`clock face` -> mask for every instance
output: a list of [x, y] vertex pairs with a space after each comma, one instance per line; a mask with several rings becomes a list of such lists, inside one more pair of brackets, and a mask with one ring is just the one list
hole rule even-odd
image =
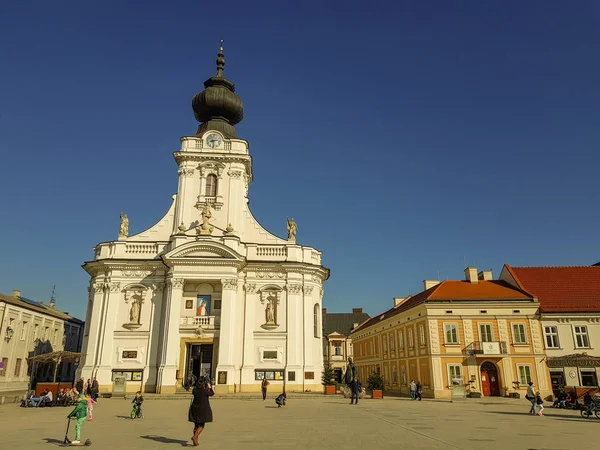
[[221, 145], [222, 140], [220, 136], [217, 134], [211, 134], [207, 136], [206, 141], [207, 145], [211, 148], [215, 148]]

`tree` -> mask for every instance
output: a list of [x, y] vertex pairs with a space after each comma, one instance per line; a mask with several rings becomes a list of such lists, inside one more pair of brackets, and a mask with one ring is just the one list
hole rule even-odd
[[336, 385], [335, 378], [335, 372], [333, 368], [331, 366], [329, 362], [325, 362], [321, 380], [323, 385], [328, 386], [332, 386]]
[[381, 390], [381, 392], [384, 388], [384, 382], [383, 378], [380, 373], [376, 372], [373, 372], [367, 379], [367, 388], [371, 391], [377, 390]]

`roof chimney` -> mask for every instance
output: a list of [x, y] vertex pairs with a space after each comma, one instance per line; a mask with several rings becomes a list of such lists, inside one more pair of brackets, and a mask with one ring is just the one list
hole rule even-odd
[[437, 280], [423, 280], [424, 290], [427, 290], [441, 283]]
[[466, 281], [468, 281], [472, 284], [478, 284], [477, 272], [477, 268], [475, 267], [468, 267], [464, 270], [466, 278]]
[[352, 311], [353, 314], [359, 314], [363, 312], [362, 307], [360, 308], [353, 308]]
[[481, 280], [489, 281], [493, 279], [492, 272], [491, 268], [490, 270], [484, 270], [479, 272], [478, 275], [478, 279]]
[[19, 290], [13, 290], [12, 293], [12, 297], [20, 297], [21, 295], [21, 291]]

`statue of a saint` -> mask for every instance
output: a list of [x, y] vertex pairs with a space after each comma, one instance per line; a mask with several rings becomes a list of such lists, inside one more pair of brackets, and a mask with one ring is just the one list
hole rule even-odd
[[213, 230], [213, 226], [210, 226], [209, 221], [212, 216], [210, 204], [207, 201], [204, 206], [202, 212], [202, 224], [199, 228], [199, 232], [197, 227], [199, 234], [207, 235], [211, 234]]
[[120, 216], [121, 221], [120, 228], [118, 236], [121, 237], [128, 237], [129, 231], [129, 221], [127, 216], [125, 213], [121, 213]]
[[297, 229], [297, 225], [294, 219], [287, 218], [287, 226], [288, 240], [291, 241], [295, 241], [296, 239]]
[[140, 305], [138, 300], [134, 299], [133, 301], [132, 299], [132, 305], [130, 311], [130, 323], [134, 324], [138, 324], [139, 322], [140, 309]]
[[273, 324], [275, 323], [273, 301], [269, 300], [267, 303], [266, 312], [266, 323], [269, 324]]

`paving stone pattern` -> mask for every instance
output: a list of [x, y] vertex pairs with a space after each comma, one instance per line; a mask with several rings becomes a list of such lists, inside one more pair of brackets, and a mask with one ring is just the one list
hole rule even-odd
[[[278, 409], [272, 399], [213, 399], [212, 404], [215, 422], [208, 425], [200, 438], [201, 449], [227, 450], [310, 449], [342, 448], [346, 450], [393, 449], [587, 449], [594, 448], [600, 426], [599, 419], [582, 419], [576, 411], [545, 409], [546, 417], [528, 416], [528, 401], [518, 400], [444, 402], [430, 401], [414, 402], [404, 398], [366, 399], [354, 406], [340, 396], [312, 398], [289, 399], [287, 407]], [[170, 400], [144, 402], [144, 419], [130, 420], [131, 401], [120, 399], [101, 399], [94, 409], [94, 420], [83, 425], [83, 439], [90, 438], [95, 449], [175, 449], [191, 446], [192, 425], [187, 420], [188, 401]], [[21, 408], [13, 404], [0, 406], [0, 448], [53, 449], [62, 442], [69, 408]]]

